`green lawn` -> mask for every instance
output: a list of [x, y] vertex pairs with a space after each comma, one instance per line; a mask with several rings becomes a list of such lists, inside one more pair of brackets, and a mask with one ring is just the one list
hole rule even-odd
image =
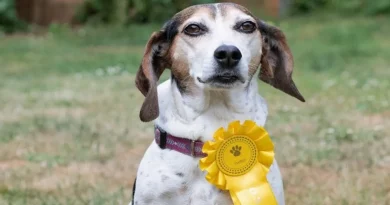
[[[131, 197], [131, 190], [138, 163], [146, 147], [152, 139], [152, 124], [141, 123], [137, 116], [143, 98], [134, 85], [134, 75], [139, 65], [145, 43], [153, 30], [160, 26], [133, 26], [127, 29], [111, 27], [77, 29], [73, 32], [63, 26], [52, 26], [46, 35], [30, 35], [0, 36], [0, 204], [127, 204]], [[311, 18], [305, 17], [284, 20], [277, 24], [285, 31], [295, 58], [294, 79], [307, 101], [302, 103], [260, 82], [260, 91], [269, 103], [269, 116], [266, 127], [271, 134], [276, 145], [276, 157], [281, 165], [284, 178], [287, 204], [362, 204], [390, 204], [390, 71], [390, 21], [389, 17], [365, 18], [361, 17], [349, 18], [332, 16]]]

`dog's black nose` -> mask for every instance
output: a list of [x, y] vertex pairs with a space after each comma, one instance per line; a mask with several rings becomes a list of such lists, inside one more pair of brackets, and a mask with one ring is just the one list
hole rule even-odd
[[215, 58], [218, 63], [225, 68], [232, 68], [237, 65], [242, 57], [242, 55], [240, 51], [237, 47], [228, 45], [222, 45], [215, 50], [214, 55]]

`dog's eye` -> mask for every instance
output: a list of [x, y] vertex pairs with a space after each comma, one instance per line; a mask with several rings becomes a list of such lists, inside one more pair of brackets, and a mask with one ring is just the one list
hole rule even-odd
[[256, 26], [253, 22], [249, 21], [247, 21], [243, 23], [238, 26], [237, 29], [238, 30], [241, 32], [247, 33], [251, 33], [255, 31], [256, 30]]
[[188, 25], [184, 30], [184, 33], [190, 36], [197, 36], [201, 35], [205, 33], [205, 29], [203, 28], [202, 27], [202, 26], [194, 24], [192, 24]]

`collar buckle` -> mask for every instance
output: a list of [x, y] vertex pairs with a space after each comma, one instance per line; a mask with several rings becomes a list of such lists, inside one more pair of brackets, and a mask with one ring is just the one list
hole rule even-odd
[[195, 140], [191, 140], [191, 145], [190, 150], [192, 158], [193, 157], [195, 157]]

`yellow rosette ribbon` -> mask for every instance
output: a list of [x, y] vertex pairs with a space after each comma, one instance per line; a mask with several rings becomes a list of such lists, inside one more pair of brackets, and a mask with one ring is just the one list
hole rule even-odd
[[277, 201], [267, 180], [266, 176], [274, 159], [274, 146], [268, 134], [265, 129], [257, 125], [254, 121], [247, 120], [241, 125], [239, 121], [235, 121], [230, 123], [227, 130], [220, 128], [213, 134], [214, 141], [207, 141], [201, 150], [208, 155], [200, 160], [200, 170], [207, 171], [206, 180], [214, 185], [221, 190], [228, 190], [231, 196], [234, 205], [277, 205]]

